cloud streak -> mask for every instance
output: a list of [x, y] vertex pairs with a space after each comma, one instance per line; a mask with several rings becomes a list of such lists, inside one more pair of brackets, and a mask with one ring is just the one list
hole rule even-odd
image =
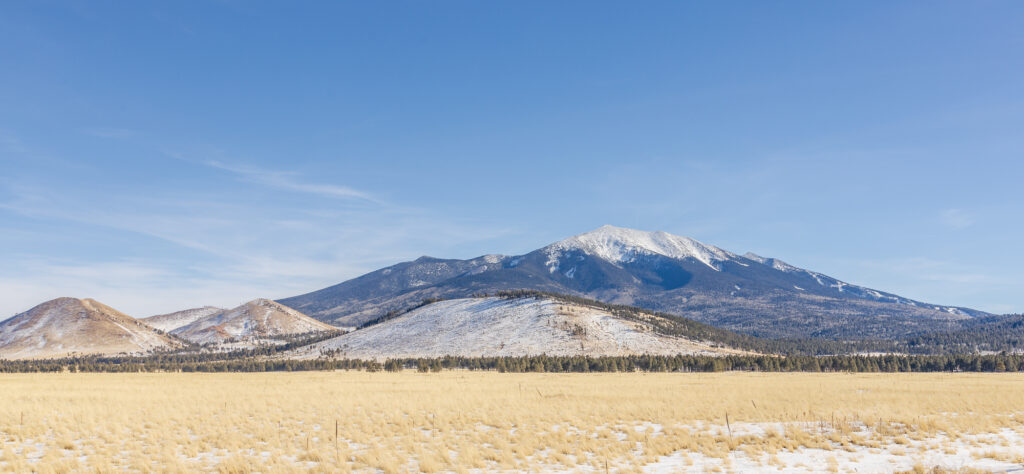
[[380, 201], [368, 193], [347, 186], [341, 185], [300, 182], [298, 173], [268, 170], [244, 166], [226, 164], [219, 161], [205, 161], [203, 165], [233, 173], [246, 182], [268, 186], [279, 189], [294, 192], [311, 194], [323, 197], [345, 199], [357, 199], [380, 204]]
[[[995, 313], [1007, 312], [1020, 305], [1016, 302], [1007, 300], [1005, 295], [1014, 294], [1013, 290], [1024, 285], [1018, 276], [975, 264], [921, 257], [867, 259], [848, 262], [849, 270], [843, 273], [852, 276], [857, 273], [857, 268], [870, 270], [864, 275], [869, 275], [873, 282], [857, 281], [862, 279], [847, 279], [858, 284], [890, 291], [900, 288], [897, 292], [903, 296], [930, 303], [967, 306]], [[962, 301], [972, 297], [983, 299], [983, 304], [968, 304]]]
[[[177, 189], [161, 195], [136, 196], [130, 190], [112, 193], [105, 189], [54, 188], [48, 184], [0, 182], [10, 197], [0, 201], [0, 211], [27, 218], [16, 226], [0, 222], [0, 234], [17, 243], [7, 251], [0, 249], [5, 265], [0, 268], [0, 318], [25, 310], [47, 299], [65, 295], [96, 298], [134, 315], [154, 314], [207, 304], [234, 305], [256, 297], [280, 298], [315, 290], [378, 268], [429, 253], [451, 257], [484, 246], [479, 243], [509, 233], [505, 224], [494, 226], [479, 220], [458, 220], [426, 210], [384, 204], [369, 206], [338, 206], [334, 197], [312, 192], [303, 200], [255, 205], [248, 186], [212, 187], [200, 185], [193, 189]], [[125, 253], [101, 249], [103, 240], [126, 242]], [[56, 251], [60, 247], [76, 250]]]
[[940, 216], [941, 222], [947, 227], [955, 229], [964, 229], [973, 225], [975, 220], [966, 212], [960, 209], [954, 208], [943, 210]]

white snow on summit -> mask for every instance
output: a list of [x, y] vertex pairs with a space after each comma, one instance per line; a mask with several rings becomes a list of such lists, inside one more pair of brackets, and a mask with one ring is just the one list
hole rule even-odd
[[[568, 238], [550, 245], [542, 249], [547, 258], [545, 263], [550, 273], [560, 272], [570, 279], [576, 275], [576, 268], [559, 268], [564, 262], [563, 257], [569, 252], [579, 252], [605, 260], [616, 265], [632, 262], [645, 255], [658, 255], [679, 260], [692, 258], [717, 271], [724, 271], [723, 263], [728, 262], [747, 267], [754, 262], [784, 273], [811, 277], [821, 288], [870, 300], [912, 305], [917, 306], [913, 301], [893, 295], [885, 294], [868, 288], [850, 284], [822, 274], [794, 266], [775, 258], [766, 258], [753, 253], [747, 253], [741, 256], [714, 246], [708, 245], [691, 238], [673, 235], [661, 231], [651, 232], [605, 225], [595, 230]], [[968, 315], [960, 309], [951, 307], [937, 307], [936, 310], [959, 315]], [[794, 285], [797, 291], [807, 291], [805, 287]]]
[[715, 270], [720, 270], [718, 263], [738, 257], [736, 255], [716, 247], [702, 243], [691, 238], [672, 235], [662, 231], [650, 232], [605, 225], [593, 231], [571, 237], [548, 246], [544, 250], [548, 257], [547, 264], [551, 272], [556, 271], [558, 259], [567, 251], [577, 250], [603, 259], [616, 264], [630, 262], [642, 255], [660, 255], [676, 259], [694, 258]]

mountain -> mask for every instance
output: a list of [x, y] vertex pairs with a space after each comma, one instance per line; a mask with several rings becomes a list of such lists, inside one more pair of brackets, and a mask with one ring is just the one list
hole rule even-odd
[[336, 331], [338, 329], [311, 318], [297, 311], [267, 299], [257, 299], [235, 308], [210, 314], [170, 332], [175, 335], [197, 344], [224, 343], [235, 341], [258, 343], [279, 341], [291, 336], [320, 332]]
[[141, 354], [163, 349], [172, 349], [184, 346], [179, 340], [159, 333], [149, 326], [108, 306], [91, 299], [59, 298], [44, 303], [0, 323], [0, 358], [16, 359], [33, 358], [51, 358], [78, 355], [100, 354], [111, 355], [122, 353]]
[[151, 316], [139, 320], [152, 327], [165, 332], [169, 332], [192, 323], [202, 318], [225, 311], [225, 309], [211, 306], [199, 307], [166, 314]]
[[640, 354], [676, 355], [681, 354], [724, 355], [742, 353], [712, 342], [682, 335], [671, 335], [656, 323], [669, 323], [654, 315], [642, 313], [625, 314], [552, 297], [525, 297], [519, 298], [480, 297], [439, 301], [415, 309], [389, 320], [321, 342], [299, 348], [286, 355], [293, 358], [337, 357], [370, 359], [454, 356], [477, 357], [541, 355], [564, 356], [618, 356]]
[[774, 338], [807, 337], [830, 339], [861, 338], [892, 339], [924, 331], [957, 328], [960, 321], [987, 314], [967, 308], [928, 304], [881, 291], [855, 285], [775, 259], [751, 254], [740, 255], [682, 236], [605, 226], [518, 256], [488, 255], [468, 260], [448, 260], [425, 257], [391, 266], [312, 293], [283, 299], [279, 302], [334, 325], [359, 325], [393, 311], [406, 309], [428, 298], [459, 298], [511, 289], [527, 289], [580, 296], [615, 304], [630, 305], [682, 316], [751, 335]]

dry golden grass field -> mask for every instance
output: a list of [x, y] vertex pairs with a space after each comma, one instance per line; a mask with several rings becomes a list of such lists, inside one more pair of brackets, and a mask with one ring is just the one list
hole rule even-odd
[[155, 472], [218, 471], [224, 472], [593, 471], [602, 472], [755, 471], [845, 471], [876, 472], [939, 468], [957, 471], [1021, 469], [1024, 461], [1024, 376], [1015, 374], [796, 374], [762, 373], [681, 374], [510, 374], [454, 371], [428, 374], [347, 372], [177, 374], [0, 374], [0, 470], [18, 472], [118, 471]]

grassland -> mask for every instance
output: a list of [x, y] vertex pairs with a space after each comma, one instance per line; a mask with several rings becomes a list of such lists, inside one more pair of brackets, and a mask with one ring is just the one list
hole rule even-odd
[[512, 374], [448, 371], [439, 373], [304, 372], [236, 374], [9, 374], [0, 376], [0, 470], [22, 472], [109, 471], [113, 470], [156, 471], [286, 472], [536, 470], [641, 471], [827, 470], [960, 469], [1001, 469], [1024, 465], [1024, 374], [765, 374], [747, 373], [677, 374]]

